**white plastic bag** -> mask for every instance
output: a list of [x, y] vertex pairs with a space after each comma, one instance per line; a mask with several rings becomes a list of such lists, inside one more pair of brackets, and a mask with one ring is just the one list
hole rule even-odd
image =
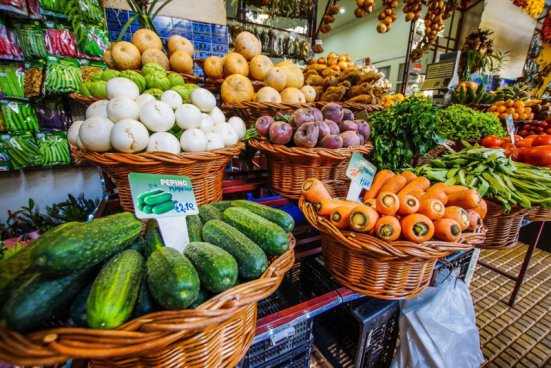
[[463, 281], [456, 279], [450, 279], [437, 287], [431, 287], [415, 298], [401, 302], [400, 327], [400, 346], [396, 353], [391, 368], [455, 368], [459, 367], [466, 368], [480, 367], [484, 360], [480, 347], [479, 332], [476, 324], [473, 303], [467, 286]]

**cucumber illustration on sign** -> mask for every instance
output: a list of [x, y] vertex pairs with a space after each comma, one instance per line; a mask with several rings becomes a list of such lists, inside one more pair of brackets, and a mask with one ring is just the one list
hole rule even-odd
[[176, 201], [172, 199], [172, 194], [160, 189], [156, 189], [140, 193], [137, 197], [137, 209], [147, 214], [154, 214], [159, 215], [167, 213], [174, 210], [175, 208]]

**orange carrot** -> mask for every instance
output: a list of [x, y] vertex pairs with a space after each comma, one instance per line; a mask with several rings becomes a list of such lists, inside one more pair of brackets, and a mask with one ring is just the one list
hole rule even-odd
[[360, 205], [352, 209], [349, 220], [351, 230], [362, 232], [367, 232], [371, 230], [374, 226], [379, 217], [379, 215], [375, 209], [364, 205]]
[[467, 187], [460, 185], [448, 185], [444, 183], [437, 183], [432, 186], [435, 189], [439, 189], [441, 190], [447, 195], [451, 193], [468, 189]]
[[421, 198], [420, 200], [422, 201], [426, 199], [430, 199], [432, 198], [440, 200], [442, 204], [446, 205], [448, 201], [448, 197], [447, 196], [442, 189], [437, 187], [435, 189], [434, 185], [427, 190]]
[[359, 203], [354, 201], [349, 200], [329, 199], [324, 199], [315, 205], [319, 215], [324, 216], [328, 216], [332, 213], [334, 209], [340, 206], [345, 206], [353, 208], [359, 205]]
[[445, 212], [445, 207], [441, 201], [437, 199], [433, 198], [429, 198], [421, 201], [420, 206], [418, 213], [422, 214], [426, 216], [432, 220], [436, 220], [443, 217]]
[[401, 231], [401, 226], [399, 220], [393, 216], [383, 216], [378, 219], [375, 225], [374, 230], [374, 235], [379, 238], [386, 241], [392, 241], [396, 240], [400, 237]]
[[473, 210], [479, 214], [482, 220], [486, 217], [487, 211], [487, 204], [485, 200], [483, 199], [482, 199], [478, 207], [474, 208]]
[[372, 184], [369, 190], [365, 193], [363, 198], [365, 203], [366, 199], [376, 199], [381, 189], [386, 182], [390, 179], [396, 175], [390, 170], [380, 170], [375, 176]]
[[331, 223], [340, 229], [345, 229], [349, 227], [349, 221], [352, 208], [347, 206], [340, 206], [336, 208], [335, 208], [331, 214], [330, 219]]
[[306, 180], [303, 184], [302, 189], [302, 193], [307, 201], [311, 203], [319, 203], [323, 199], [330, 199], [331, 197], [329, 193], [321, 181], [315, 178], [311, 178]]
[[405, 177], [408, 183], [413, 180], [417, 178], [417, 177], [413, 172], [409, 171], [405, 171], [400, 174], [404, 177]]
[[478, 207], [482, 199], [478, 192], [473, 189], [464, 189], [466, 190], [450, 193], [448, 196], [448, 205], [457, 206], [461, 207], [465, 209], [472, 209]]
[[402, 236], [406, 239], [413, 242], [417, 243], [421, 243], [430, 240], [434, 234], [434, 225], [430, 219], [426, 216], [421, 214], [411, 214], [401, 219]]
[[382, 192], [377, 196], [376, 208], [379, 213], [383, 215], [394, 215], [398, 211], [400, 204], [398, 196], [396, 194], [389, 192]]
[[411, 181], [398, 192], [398, 195], [402, 195], [409, 194], [414, 190], [419, 189], [423, 191], [427, 190], [430, 186], [430, 182], [427, 178], [423, 177], [419, 177]]
[[387, 181], [383, 186], [380, 191], [381, 192], [390, 192], [395, 194], [403, 188], [407, 183], [407, 179], [403, 176], [399, 174], [394, 176]]
[[[421, 199], [425, 192], [421, 189], [415, 189], [410, 192], [406, 194], [405, 195], [411, 195], [415, 197], [419, 200]], [[405, 194], [399, 194], [398, 193], [399, 197], [404, 195]]]
[[364, 201], [364, 205], [371, 207], [376, 208], [376, 199], [374, 198], [372, 199], [368, 199]]
[[467, 229], [473, 231], [479, 226], [482, 225], [482, 220], [480, 216], [475, 210], [469, 209], [468, 208], [467, 212], [469, 220], [469, 225]]
[[450, 219], [445, 218], [434, 221], [434, 237], [437, 239], [448, 242], [454, 242], [458, 240], [462, 232], [460, 226], [457, 221]]
[[450, 206], [445, 209], [444, 218], [452, 219], [453, 220], [457, 221], [462, 231], [466, 230], [468, 228], [469, 224], [469, 218], [467, 212], [463, 208], [456, 206]]
[[399, 205], [398, 214], [401, 215], [407, 215], [415, 213], [419, 210], [420, 204], [419, 200], [415, 197], [409, 194], [399, 197], [400, 207]]

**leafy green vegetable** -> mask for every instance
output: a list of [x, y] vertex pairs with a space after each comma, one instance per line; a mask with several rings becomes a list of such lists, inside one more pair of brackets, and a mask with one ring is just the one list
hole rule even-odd
[[491, 113], [483, 113], [462, 105], [451, 105], [445, 109], [439, 110], [437, 115], [438, 121], [438, 133], [444, 138], [452, 140], [475, 139], [480, 139], [489, 135], [505, 136], [506, 132], [502, 127], [500, 119]]
[[371, 157], [378, 168], [396, 170], [407, 165], [414, 156], [426, 154], [430, 150], [438, 145], [433, 138], [437, 132], [437, 117], [438, 108], [432, 104], [431, 100], [421, 97], [413, 96], [398, 104], [393, 105], [368, 117], [372, 132], [372, 139], [374, 146]]

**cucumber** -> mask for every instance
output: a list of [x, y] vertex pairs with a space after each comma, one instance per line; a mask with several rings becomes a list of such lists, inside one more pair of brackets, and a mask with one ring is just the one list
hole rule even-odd
[[208, 299], [209, 299], [209, 295], [207, 291], [202, 288], [200, 288], [199, 292], [195, 300], [190, 306], [190, 308], [196, 308]]
[[88, 324], [91, 328], [104, 329], [112, 329], [121, 325], [130, 317], [137, 299], [141, 281], [144, 271], [144, 259], [137, 251], [129, 249], [116, 255], [105, 264], [94, 281], [89, 295], [87, 301], [87, 318]]
[[82, 271], [59, 277], [51, 278], [43, 274], [35, 273], [29, 280], [12, 292], [9, 298], [0, 311], [0, 318], [8, 329], [24, 331], [37, 326], [41, 323], [50, 319], [51, 317], [64, 311], [68, 305], [88, 282], [90, 271], [91, 270], [87, 269]]
[[287, 232], [291, 232], [295, 225], [293, 217], [287, 213], [281, 210], [272, 208], [255, 202], [244, 200], [236, 200], [232, 202], [232, 206], [242, 207], [266, 219], [275, 223], [281, 227]]
[[216, 293], [224, 291], [232, 287], [236, 282], [238, 273], [237, 262], [229, 253], [218, 247], [209, 243], [203, 242], [194, 242], [187, 245], [185, 249], [184, 254], [194, 265], [198, 272], [201, 286], [212, 292]]
[[144, 199], [144, 203], [147, 205], [154, 206], [171, 200], [172, 198], [172, 194], [165, 192], [162, 193], [149, 196], [148, 196]]
[[153, 214], [158, 214], [158, 215], [166, 213], [171, 211], [174, 210], [174, 206], [177, 201], [173, 200], [165, 202], [158, 204], [152, 207], [152, 210], [151, 210]]
[[262, 248], [268, 256], [283, 254], [289, 248], [289, 241], [286, 233], [281, 227], [270, 221], [243, 208], [235, 207], [231, 207], [223, 212], [225, 222], [231, 225], [248, 237]]
[[151, 214], [152, 212], [152, 206], [146, 205], [144, 205], [142, 211], [147, 214]]
[[139, 201], [136, 208], [139, 212], [140, 211], [144, 212], [144, 208], [146, 205], [144, 203], [140, 202]]
[[144, 255], [145, 253], [146, 240], [144, 238], [140, 238], [136, 240], [129, 248], [130, 249], [138, 251], [140, 254]]
[[151, 294], [156, 303], [166, 309], [184, 309], [193, 303], [196, 298], [199, 291], [199, 277], [192, 263], [182, 254], [172, 248], [163, 247], [153, 252], [147, 261], [147, 277], [148, 287]]
[[136, 304], [132, 313], [132, 318], [137, 318], [155, 311], [158, 309], [149, 292], [147, 284], [147, 280], [144, 278], [141, 283]]
[[232, 205], [232, 201], [227, 200], [223, 200], [212, 204], [212, 206], [213, 206], [219, 210], [221, 212], [223, 212]]
[[153, 219], [147, 220], [146, 228], [145, 241], [146, 243], [144, 249], [144, 256], [147, 258], [156, 250], [161, 248], [165, 246], [159, 231], [157, 221]]
[[199, 215], [202, 222], [205, 223], [211, 220], [222, 220], [222, 212], [212, 205], [204, 205], [199, 207]]
[[198, 242], [202, 241], [202, 234], [201, 236], [203, 224], [199, 216], [200, 215], [190, 215], [186, 217], [186, 222], [188, 233], [189, 241], [192, 242]]
[[71, 324], [78, 327], [88, 327], [87, 318], [87, 301], [91, 288], [92, 284], [91, 283], [80, 292], [71, 304], [69, 313]]
[[69, 223], [52, 230], [54, 233], [33, 249], [32, 256], [34, 262], [43, 272], [56, 274], [67, 273], [93, 266], [105, 260], [131, 245], [139, 237], [141, 230], [141, 222], [131, 213], [121, 213], [85, 223]]
[[136, 198], [139, 203], [145, 203], [144, 201], [146, 197], [154, 195], [163, 193], [164, 191], [161, 189], [156, 189], [150, 191], [144, 192], [138, 195], [138, 197]]
[[268, 260], [265, 253], [259, 246], [238, 230], [230, 225], [218, 220], [212, 220], [203, 225], [202, 234], [204, 241], [211, 243], [223, 249], [232, 255], [237, 262], [240, 277], [246, 279], [255, 279], [261, 276], [268, 266]]

